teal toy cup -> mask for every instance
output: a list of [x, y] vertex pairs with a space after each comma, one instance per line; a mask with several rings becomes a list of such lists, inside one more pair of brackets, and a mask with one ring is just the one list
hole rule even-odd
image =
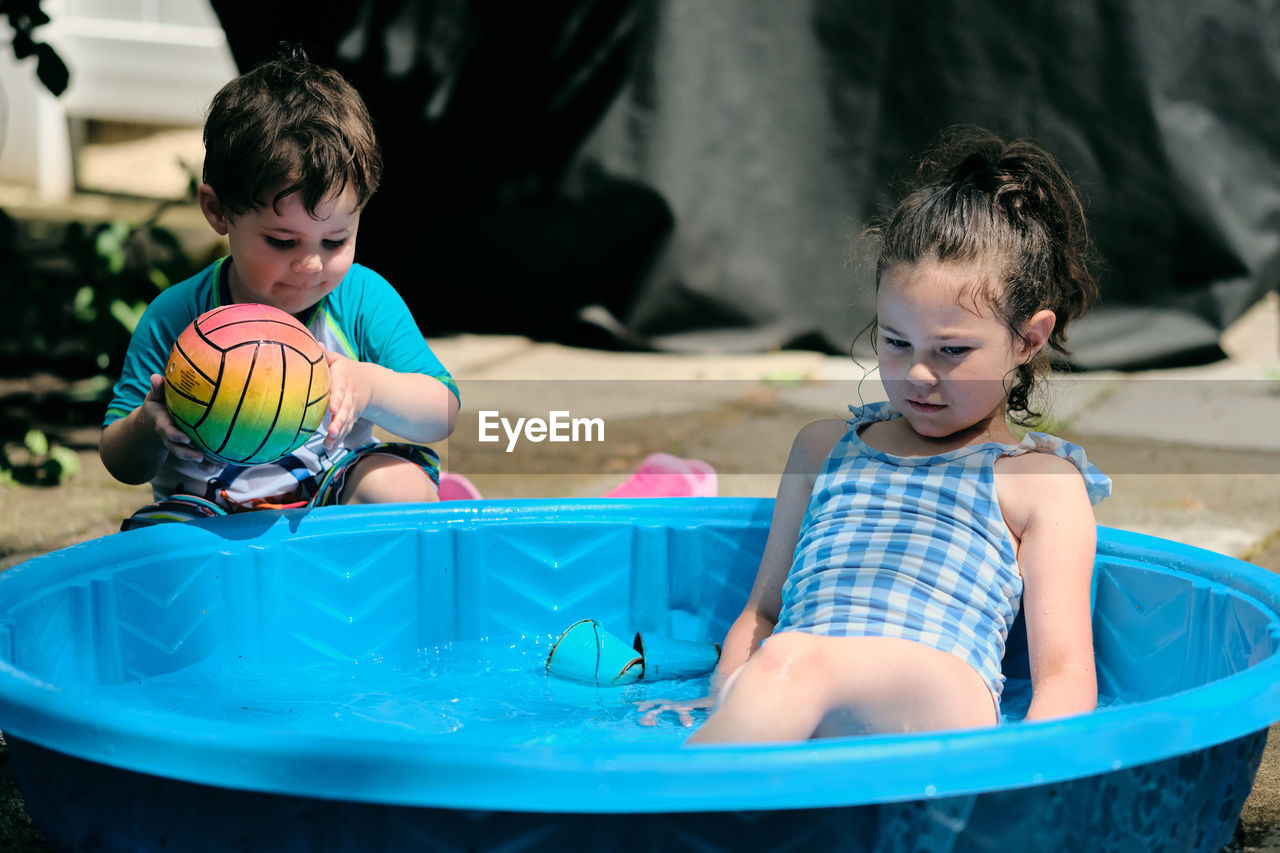
[[643, 663], [643, 678], [647, 681], [666, 679], [697, 677], [711, 672], [717, 664], [720, 656], [720, 646], [714, 642], [681, 640], [675, 638], [637, 633], [634, 642], [635, 649], [640, 653]]
[[605, 630], [596, 620], [584, 619], [574, 623], [564, 631], [553, 645], [546, 661], [546, 671], [550, 674], [576, 681], [615, 686], [631, 683], [642, 678], [646, 681], [703, 676], [712, 671], [718, 663], [721, 647], [713, 642], [680, 640], [675, 638], [637, 633], [631, 647]]
[[644, 671], [644, 662], [635, 649], [603, 629], [596, 620], [585, 619], [574, 623], [560, 635], [549, 653], [546, 665], [546, 672], [564, 678], [607, 686], [617, 686], [630, 683], [640, 678]]

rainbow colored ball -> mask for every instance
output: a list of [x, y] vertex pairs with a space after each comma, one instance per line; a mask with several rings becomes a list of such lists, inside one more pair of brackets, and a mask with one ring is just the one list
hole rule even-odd
[[321, 423], [328, 406], [330, 376], [323, 349], [305, 326], [286, 312], [263, 304], [241, 303], [216, 308], [197, 317], [180, 335], [172, 348], [165, 372], [165, 404], [173, 420], [206, 456], [221, 462], [247, 466], [277, 461], [303, 445]]

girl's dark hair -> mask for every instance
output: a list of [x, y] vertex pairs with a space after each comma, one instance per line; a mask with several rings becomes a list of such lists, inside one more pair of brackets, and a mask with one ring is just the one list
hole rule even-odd
[[[205, 158], [202, 177], [233, 216], [270, 204], [274, 207], [286, 196], [298, 191], [308, 213], [314, 216], [317, 205], [351, 187], [360, 210], [378, 188], [382, 165], [378, 142], [368, 110], [359, 94], [339, 73], [312, 63], [300, 47], [282, 44], [277, 57], [230, 81], [213, 98], [204, 129]], [[264, 197], [276, 188], [273, 198]]]
[[[1066, 355], [1065, 328], [1094, 305], [1100, 291], [1090, 270], [1093, 254], [1080, 201], [1067, 175], [1051, 155], [1027, 139], [1008, 142], [989, 132], [971, 128], [952, 129], [920, 163], [914, 187], [878, 230], [881, 245], [876, 272], [877, 288], [886, 269], [929, 261], [946, 264], [971, 264], [987, 273], [978, 295], [988, 301], [1016, 336], [1025, 322], [1042, 309], [1052, 310], [1058, 318], [1047, 345]], [[1040, 416], [1029, 407], [1037, 379], [1048, 367], [1048, 355], [1044, 351], [1017, 368], [1007, 406], [1012, 420], [1025, 425]]]

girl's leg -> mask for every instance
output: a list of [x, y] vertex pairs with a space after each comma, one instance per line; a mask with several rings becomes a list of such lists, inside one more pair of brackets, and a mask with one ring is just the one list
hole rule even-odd
[[810, 635], [787, 632], [770, 637], [727, 682], [709, 719], [689, 739], [690, 743], [786, 741], [809, 739], [825, 715], [829, 702], [825, 682], [820, 673], [820, 657]]
[[702, 728], [690, 738], [691, 742], [747, 742], [801, 740], [812, 737], [895, 731], [921, 731], [994, 725], [998, 713], [989, 690], [979, 675], [959, 657], [908, 641], [874, 637], [829, 637], [786, 631], [770, 638], [748, 661], [733, 684], [727, 686], [720, 704]]
[[428, 474], [417, 465], [403, 459], [381, 454], [370, 454], [356, 461], [347, 473], [340, 500], [343, 505], [384, 503], [421, 502], [433, 502], [438, 500], [437, 487]]

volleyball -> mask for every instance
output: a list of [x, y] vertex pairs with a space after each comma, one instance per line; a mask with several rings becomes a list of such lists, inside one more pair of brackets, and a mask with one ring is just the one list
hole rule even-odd
[[165, 403], [174, 422], [206, 456], [225, 463], [249, 466], [277, 461], [304, 444], [321, 423], [328, 405], [330, 378], [322, 347], [304, 325], [284, 311], [262, 304], [242, 303], [218, 307], [198, 316], [180, 335], [171, 350], [165, 373]]

